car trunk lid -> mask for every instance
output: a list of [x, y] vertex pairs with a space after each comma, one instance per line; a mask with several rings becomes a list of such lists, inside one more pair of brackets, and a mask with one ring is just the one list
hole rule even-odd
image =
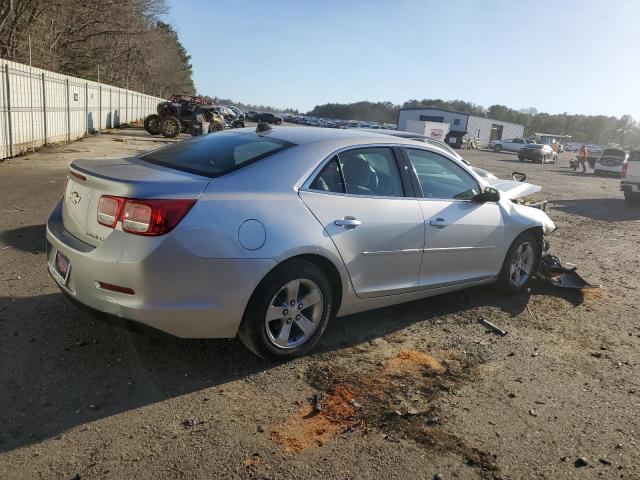
[[63, 200], [62, 216], [65, 229], [77, 238], [93, 246], [99, 246], [114, 230], [97, 222], [97, 211], [100, 198], [104, 195], [110, 195], [128, 198], [147, 199], [161, 198], [163, 199], [198, 198], [211, 179], [191, 173], [173, 170], [146, 162], [136, 157], [121, 159], [77, 160], [68, 165], [70, 172], [65, 189]]
[[623, 150], [611, 149], [606, 149], [598, 161], [601, 165], [610, 166], [617, 166], [621, 164], [625, 161], [626, 154]]

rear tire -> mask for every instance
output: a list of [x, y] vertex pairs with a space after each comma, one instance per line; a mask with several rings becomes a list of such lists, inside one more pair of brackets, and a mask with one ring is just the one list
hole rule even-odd
[[323, 333], [333, 313], [333, 295], [330, 283], [321, 269], [314, 264], [305, 260], [292, 260], [277, 267], [264, 278], [251, 297], [238, 333], [239, 338], [246, 347], [255, 354], [265, 359], [273, 361], [286, 361], [304, 355], [314, 347]]
[[624, 192], [624, 196], [626, 204], [631, 205], [639, 205], [640, 203], [640, 194], [639, 194], [632, 192]]
[[524, 232], [515, 239], [509, 249], [506, 256], [500, 273], [497, 282], [499, 289], [508, 294], [518, 294], [526, 291], [531, 279], [537, 272], [541, 256], [542, 247], [538, 238], [532, 232]]
[[522, 155], [520, 155], [519, 153], [518, 158], [522, 163], [525, 159]]
[[179, 121], [176, 117], [172, 116], [168, 116], [160, 119], [159, 124], [161, 131], [162, 135], [166, 138], [173, 138], [177, 136], [181, 133], [182, 127]]
[[160, 118], [158, 114], [151, 114], [146, 117], [144, 121], [144, 128], [149, 134], [153, 135], [157, 135], [161, 133], [159, 126], [159, 122]]

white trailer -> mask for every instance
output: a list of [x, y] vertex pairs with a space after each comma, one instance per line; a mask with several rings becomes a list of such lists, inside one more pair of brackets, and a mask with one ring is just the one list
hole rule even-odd
[[405, 131], [418, 134], [423, 135], [443, 141], [444, 141], [450, 127], [448, 123], [444, 123], [418, 120], [407, 120], [406, 124]]

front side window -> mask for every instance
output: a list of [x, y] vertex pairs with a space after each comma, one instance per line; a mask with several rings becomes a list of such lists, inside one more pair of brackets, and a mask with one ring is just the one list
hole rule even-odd
[[477, 181], [461, 167], [445, 157], [426, 150], [408, 149], [406, 150], [422, 189], [424, 198], [461, 200], [470, 200], [481, 191]]

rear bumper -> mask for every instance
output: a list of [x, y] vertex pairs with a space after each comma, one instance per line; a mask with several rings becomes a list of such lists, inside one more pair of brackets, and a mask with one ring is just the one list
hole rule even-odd
[[[539, 161], [543, 159], [544, 153], [540, 151], [534, 150], [529, 151], [525, 150], [520, 150], [518, 153], [519, 157], [524, 159], [533, 160]], [[553, 155], [551, 154], [546, 154], [549, 155]]]
[[[47, 258], [49, 271], [61, 290], [74, 301], [109, 319], [119, 319], [123, 322], [137, 324], [183, 338], [230, 338], [236, 335], [247, 303], [257, 284], [276, 263], [269, 259], [207, 259], [193, 256], [169, 235], [158, 237], [140, 237], [115, 230], [97, 247], [86, 244], [67, 232], [62, 224], [61, 209], [59, 204], [47, 222]], [[65, 284], [52, 266], [58, 250], [70, 260], [70, 273]], [[133, 295], [100, 289], [98, 281], [130, 288], [134, 291]]]
[[616, 165], [604, 165], [597, 162], [596, 162], [593, 168], [598, 171], [620, 175], [622, 172], [622, 164]]
[[621, 181], [621, 191], [629, 193], [639, 193], [640, 195], [640, 182], [636, 183], [637, 182], [627, 182], [623, 181], [622, 183]]

